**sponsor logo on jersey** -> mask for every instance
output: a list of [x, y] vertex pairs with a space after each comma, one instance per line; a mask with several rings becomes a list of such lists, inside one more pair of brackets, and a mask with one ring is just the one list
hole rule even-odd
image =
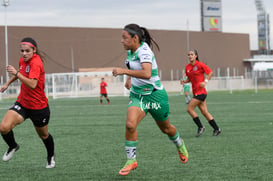
[[146, 55], [143, 55], [143, 60], [150, 60], [151, 58], [152, 57], [148, 54], [144, 54]]
[[143, 88], [143, 91], [147, 92], [145, 91], [150, 91], [150, 89], [148, 88]]
[[26, 65], [25, 72], [28, 73], [29, 73], [30, 69], [30, 68], [29, 64], [27, 67]]
[[152, 103], [148, 102], [148, 103], [142, 105], [142, 107], [144, 110], [147, 109], [155, 109], [156, 110], [161, 109], [161, 107], [160, 103], [155, 103], [157, 102]]
[[129, 105], [133, 103], [133, 101], [131, 99], [128, 104]]
[[198, 70], [198, 67], [196, 66], [194, 66], [193, 70], [196, 71]]

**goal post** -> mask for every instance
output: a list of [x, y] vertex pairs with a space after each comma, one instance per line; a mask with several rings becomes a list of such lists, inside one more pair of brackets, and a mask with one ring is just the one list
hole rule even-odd
[[100, 86], [101, 78], [104, 78], [105, 82], [108, 84], [107, 88], [107, 92], [109, 96], [121, 96], [128, 95], [129, 91], [125, 89], [124, 84], [126, 80], [126, 76], [118, 76], [116, 77], [112, 76], [112, 72], [77, 72], [75, 73], [59, 73], [47, 74], [46, 81], [47, 89], [49, 94], [52, 94], [53, 99], [61, 98], [65, 98], [92, 97], [100, 96]]
[[212, 77], [208, 84], [207, 85], [207, 89], [210, 90], [228, 90], [232, 95], [233, 91], [234, 90], [243, 90], [247, 88], [246, 81], [243, 76], [232, 76], [228, 77]]

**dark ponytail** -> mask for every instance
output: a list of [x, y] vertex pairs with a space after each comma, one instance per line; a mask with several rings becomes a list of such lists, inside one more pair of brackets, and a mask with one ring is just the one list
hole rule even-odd
[[131, 36], [132, 37], [136, 35], [139, 37], [139, 41], [142, 42], [146, 42], [151, 48], [152, 50], [154, 45], [155, 47], [156, 45], [156, 48], [160, 51], [159, 45], [157, 44], [151, 36], [147, 29], [144, 27], [140, 27], [139, 25], [135, 24], [129, 24], [124, 27], [124, 30], [128, 32]]

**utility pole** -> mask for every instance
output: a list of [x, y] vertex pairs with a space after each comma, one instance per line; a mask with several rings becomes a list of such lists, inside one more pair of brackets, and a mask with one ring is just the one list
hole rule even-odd
[[[9, 0], [3, 0], [3, 4], [2, 4], [5, 8], [5, 53], [6, 67], [8, 66], [8, 37], [7, 22], [7, 8], [9, 5]], [[10, 80], [9, 79], [9, 75], [7, 71], [6, 72], [6, 81]]]

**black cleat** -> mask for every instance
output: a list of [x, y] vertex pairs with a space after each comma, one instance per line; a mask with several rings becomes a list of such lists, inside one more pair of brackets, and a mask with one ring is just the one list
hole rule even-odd
[[221, 129], [220, 128], [218, 130], [214, 130], [213, 133], [212, 137], [213, 136], [216, 136], [220, 134], [221, 133]]
[[201, 136], [204, 132], [205, 131], [205, 127], [201, 127], [203, 128], [198, 128], [198, 130], [196, 136], [197, 137]]

